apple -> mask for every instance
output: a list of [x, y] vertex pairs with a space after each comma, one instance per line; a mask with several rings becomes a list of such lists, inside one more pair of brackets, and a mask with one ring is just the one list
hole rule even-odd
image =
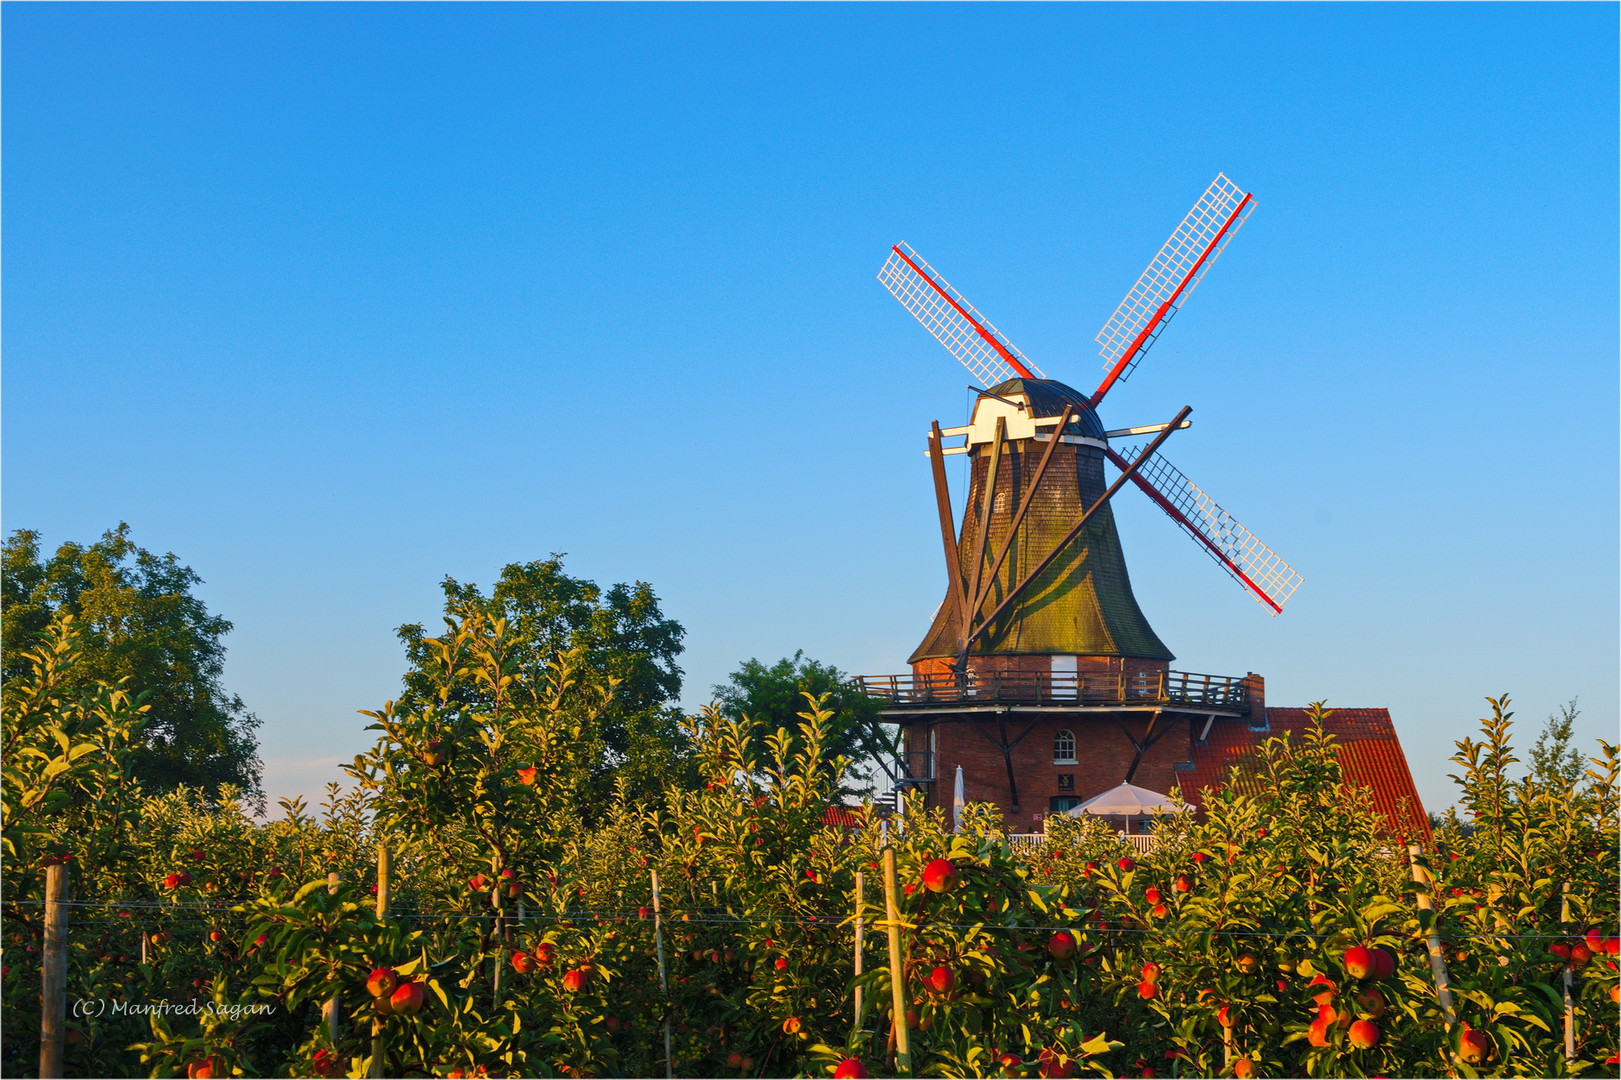
[[1372, 978], [1376, 981], [1384, 981], [1395, 975], [1397, 964], [1396, 955], [1384, 947], [1378, 947], [1371, 950], [1374, 963]]
[[1356, 945], [1347, 950], [1343, 957], [1343, 963], [1347, 974], [1352, 978], [1361, 980], [1369, 978], [1375, 970], [1375, 962], [1372, 954], [1369, 949], [1362, 945]]
[[1329, 1045], [1328, 1036], [1329, 1020], [1321, 1016], [1310, 1023], [1308, 1030], [1308, 1041], [1311, 1046], [1322, 1048]]
[[223, 1071], [221, 1065], [216, 1057], [211, 1057], [198, 1062], [187, 1064], [187, 1077], [196, 1080], [211, 1080]]
[[1265, 839], [1268, 835], [1268, 829], [1264, 827], [1261, 827], [1256, 829], [1255, 835], [1259, 838]]
[[958, 881], [957, 869], [951, 861], [946, 859], [935, 859], [927, 864], [923, 873], [923, 883], [925, 888], [934, 893], [943, 893], [954, 887]]
[[638, 918], [642, 920], [648, 919], [651, 915], [651, 909], [644, 906], [638, 908]]
[[1151, 886], [1145, 890], [1145, 902], [1151, 905], [1157, 905], [1161, 903], [1162, 899], [1162, 895], [1160, 891], [1157, 887]]
[[1256, 973], [1260, 966], [1259, 960], [1252, 954], [1247, 952], [1240, 954], [1235, 963], [1240, 972], [1247, 975]]
[[1225, 1004], [1218, 1008], [1217, 1013], [1217, 1018], [1220, 1025], [1224, 1027], [1230, 1027], [1234, 1026], [1234, 1022], [1230, 1012], [1230, 1006]]
[[272, 865], [267, 869], [266, 874], [267, 879], [274, 880], [279, 879], [284, 876], [284, 870], [278, 865]]
[[1604, 941], [1604, 953], [1609, 956], [1616, 956], [1621, 950], [1621, 937], [1607, 937]]
[[390, 1006], [395, 1014], [412, 1016], [419, 1012], [426, 1001], [426, 993], [422, 982], [401, 982], [389, 998]]
[[520, 782], [525, 786], [533, 786], [539, 771], [537, 767], [530, 767], [516, 770]]
[[1459, 1057], [1464, 1062], [1473, 1065], [1484, 1063], [1490, 1054], [1491, 1042], [1488, 1035], [1484, 1032], [1466, 1026], [1460, 1035], [1459, 1048]]
[[1187, 874], [1178, 874], [1174, 883], [1174, 888], [1177, 892], [1186, 893], [1191, 891], [1193, 887], [1193, 883]]
[[533, 958], [539, 966], [548, 966], [552, 963], [555, 952], [555, 944], [543, 941], [535, 946], [532, 952]]
[[1165, 918], [1169, 912], [1168, 906], [1163, 903], [1159, 903], [1154, 905], [1150, 912], [1153, 917], [1158, 918]]
[[943, 995], [949, 993], [954, 985], [955, 979], [952, 969], [943, 965], [937, 965], [930, 971], [925, 980], [927, 988], [936, 994]]
[[209, 932], [209, 940], [216, 943], [222, 940], [224, 935], [219, 930], [214, 930]]
[[1147, 981], [1139, 982], [1138, 989], [1139, 997], [1145, 1000], [1153, 1000], [1158, 994], [1158, 987], [1157, 983]]
[[1354, 1021], [1349, 1027], [1348, 1038], [1352, 1046], [1358, 1049], [1368, 1049], [1376, 1045], [1380, 1039], [1380, 1029], [1373, 1021], [1365, 1019]]
[[366, 986], [368, 991], [373, 998], [386, 998], [392, 995], [399, 984], [399, 978], [393, 969], [385, 967], [379, 967], [370, 974]]
[[1383, 996], [1376, 988], [1368, 987], [1361, 991], [1356, 997], [1356, 1001], [1361, 1010], [1367, 1012], [1372, 1018], [1377, 1019], [1383, 1015], [1387, 1006]]
[[511, 962], [515, 971], [520, 974], [531, 974], [538, 966], [537, 961], [533, 955], [523, 951], [516, 951], [512, 954]]
[[871, 1075], [861, 1060], [853, 1058], [840, 1060], [833, 1074], [835, 1080], [864, 1080]]
[[1088, 861], [1083, 868], [1083, 876], [1089, 876], [1098, 869], [1098, 864], [1094, 861]]
[[802, 1030], [803, 1022], [801, 1018], [796, 1016], [785, 1019], [781, 1025], [782, 1031], [786, 1034], [798, 1034]]
[[1144, 982], [1157, 982], [1159, 976], [1162, 970], [1160, 966], [1154, 962], [1151, 961], [1143, 963], [1141, 971], [1141, 977]]
[[612, 1016], [605, 1017], [605, 1025], [609, 1032], [613, 1033], [617, 1033], [624, 1027], [624, 1023], [618, 1017]]
[[164, 880], [165, 887], [173, 889], [190, 885], [192, 880], [189, 873], [181, 872], [168, 874]]
[[1065, 1080], [1073, 1076], [1072, 1063], [1068, 1056], [1050, 1048], [1044, 1048], [1038, 1056], [1039, 1075], [1046, 1080]]
[[1591, 953], [1598, 954], [1604, 952], [1604, 936], [1598, 928], [1589, 928], [1584, 937], [1584, 941]]
[[481, 873], [477, 873], [468, 882], [470, 889], [476, 892], [482, 892], [487, 890], [490, 886], [490, 881]]
[[1128, 856], [1123, 856], [1117, 862], [1118, 868], [1123, 872], [1130, 872], [1135, 868], [1136, 864], [1134, 860]]
[[439, 767], [447, 762], [449, 756], [447, 751], [441, 748], [440, 740], [434, 739], [424, 743], [420, 756], [423, 763], [431, 767]]
[[745, 1055], [742, 1060], [741, 1069], [746, 1072], [751, 1071], [754, 1067], [754, 1059], [750, 1056]]
[[1209, 860], [1210, 856], [1208, 852], [1202, 851], [1198, 851], [1193, 854], [1192, 859], [1195, 864], [1201, 864]]
[[1004, 1077], [1012, 1077], [1016, 1075], [1016, 1071], [1024, 1064], [1020, 1055], [1009, 1052], [1004, 1052], [997, 1059], [997, 1063], [1001, 1066]]
[[1249, 1057], [1240, 1057], [1233, 1064], [1233, 1076], [1239, 1080], [1247, 1080], [1255, 1076], [1255, 1065]]
[[1563, 960], [1569, 960], [1571, 953], [1570, 946], [1566, 943], [1562, 942], [1556, 942], [1548, 946], [1549, 952]]
[[566, 972], [562, 979], [563, 988], [570, 993], [578, 992], [588, 985], [590, 978], [590, 970], [584, 967], [580, 967]]
[[727, 1064], [730, 1068], [736, 1069], [741, 1067], [743, 1056], [741, 1053], [734, 1051], [728, 1055]]
[[1061, 961], [1067, 961], [1074, 956], [1077, 944], [1074, 936], [1069, 931], [1059, 931], [1051, 935], [1047, 947], [1050, 954], [1054, 959]]
[[774, 963], [775, 970], [780, 971], [785, 971], [788, 967], [788, 961], [784, 958], [778, 958]]
[[1569, 955], [1572, 965], [1579, 968], [1585, 965], [1592, 957], [1592, 952], [1585, 943], [1578, 942], [1570, 947]]

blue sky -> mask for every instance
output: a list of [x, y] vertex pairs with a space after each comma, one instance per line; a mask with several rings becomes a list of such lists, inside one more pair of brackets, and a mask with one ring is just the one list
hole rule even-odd
[[1612, 5], [528, 6], [10, 5], [3, 19], [4, 527], [87, 541], [123, 519], [143, 546], [177, 553], [203, 576], [208, 605], [235, 622], [226, 681], [259, 714], [270, 793], [315, 792], [369, 741], [355, 712], [394, 696], [404, 661], [392, 628], [436, 616], [443, 575], [488, 584], [504, 563], [566, 552], [569, 571], [601, 581], [648, 580], [687, 630], [687, 705], [746, 658], [806, 653], [855, 673], [900, 672], [944, 590], [922, 437], [929, 421], [962, 422], [968, 376], [873, 280], [890, 243], [908, 240], [1051, 376], [1090, 389], [1102, 374], [1092, 337], [1177, 220], [1219, 170], [1256, 194], [1258, 208], [1158, 346], [1101, 411], [1111, 428], [1195, 412], [1165, 453], [1304, 574], [1305, 585], [1274, 620], [1134, 491], [1116, 509], [1138, 600], [1184, 671], [1266, 675], [1270, 703], [1390, 707], [1427, 804], [1451, 802], [1447, 757], [1496, 693], [1514, 695], [1526, 743], [1549, 711], [1579, 696], [1584, 740], [1617, 736], [1617, 9]]

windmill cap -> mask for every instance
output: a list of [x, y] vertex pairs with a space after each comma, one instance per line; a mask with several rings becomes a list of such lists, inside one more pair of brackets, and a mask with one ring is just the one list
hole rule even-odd
[[1079, 429], [1078, 434], [1099, 439], [1103, 438], [1104, 428], [1090, 405], [1088, 396], [1057, 380], [1014, 378], [989, 388], [989, 393], [1004, 397], [1024, 396], [1029, 402], [1035, 416], [1041, 417], [1056, 416], [1068, 405], [1072, 410], [1072, 425]]

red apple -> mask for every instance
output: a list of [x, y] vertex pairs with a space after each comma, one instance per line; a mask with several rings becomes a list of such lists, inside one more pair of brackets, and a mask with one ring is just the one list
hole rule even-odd
[[380, 999], [390, 997], [399, 984], [399, 978], [393, 969], [385, 967], [379, 967], [370, 974], [366, 985], [368, 991], [372, 997]]
[[1383, 996], [1376, 988], [1368, 987], [1361, 991], [1356, 997], [1356, 1001], [1361, 1010], [1366, 1012], [1375, 1019], [1383, 1015], [1387, 1006]]
[[864, 1080], [871, 1075], [861, 1060], [853, 1058], [840, 1060], [833, 1074], [835, 1080]]
[[555, 952], [555, 944], [543, 941], [536, 945], [532, 951], [533, 958], [539, 966], [548, 966], [552, 963]]
[[537, 767], [530, 767], [517, 770], [517, 775], [521, 783], [525, 786], [531, 786], [534, 784], [539, 771]]
[[1151, 886], [1145, 890], [1145, 902], [1151, 905], [1157, 905], [1161, 903], [1162, 897], [1160, 890], [1157, 887]]
[[1004, 1052], [996, 1059], [1002, 1070], [1003, 1077], [1012, 1077], [1016, 1075], [1016, 1071], [1023, 1065], [1023, 1060], [1019, 1055], [1009, 1052]]
[[178, 888], [190, 885], [192, 880], [189, 873], [181, 872], [168, 874], [164, 880], [165, 886], [170, 889]]
[[1158, 987], [1156, 983], [1147, 981], [1139, 982], [1138, 989], [1138, 995], [1144, 1000], [1153, 1000], [1158, 994]]
[[1124, 872], [1130, 872], [1135, 868], [1136, 863], [1130, 856], [1122, 857], [1117, 861], [1117, 867]]
[[1363, 945], [1356, 945], [1347, 950], [1343, 957], [1343, 963], [1347, 974], [1352, 978], [1361, 980], [1369, 978], [1375, 972], [1375, 961], [1370, 950]]
[[1555, 942], [1548, 947], [1549, 952], [1563, 960], [1569, 960], [1571, 953], [1571, 948], [1566, 942]]
[[395, 1014], [409, 1016], [415, 1015], [426, 1002], [426, 993], [423, 984], [415, 981], [401, 983], [389, 998], [390, 1005]]
[[1150, 961], [1142, 964], [1141, 975], [1142, 981], [1149, 982], [1157, 982], [1162, 969], [1157, 963]]
[[954, 985], [955, 979], [952, 969], [943, 965], [937, 965], [929, 973], [925, 980], [927, 988], [936, 994], [943, 995], [949, 993]]
[[943, 893], [954, 887], [958, 881], [958, 873], [953, 863], [946, 859], [935, 859], [928, 863], [923, 872], [923, 883], [925, 888], [934, 893]]
[[1473, 1065], [1484, 1063], [1489, 1056], [1491, 1049], [1491, 1041], [1486, 1033], [1466, 1026], [1460, 1035], [1459, 1048], [1460, 1059], [1466, 1063]]
[[1068, 961], [1075, 953], [1077, 944], [1074, 936], [1069, 931], [1057, 931], [1050, 937], [1047, 948], [1053, 958], [1060, 961]]
[[1380, 1039], [1380, 1029], [1373, 1021], [1365, 1019], [1354, 1021], [1349, 1027], [1348, 1038], [1352, 1046], [1358, 1049], [1368, 1049], [1376, 1045]]
[[1396, 971], [1397, 963], [1395, 954], [1383, 947], [1371, 949], [1374, 963], [1372, 978], [1376, 981], [1383, 981], [1393, 977]]
[[1253, 974], [1259, 970], [1260, 964], [1258, 959], [1252, 954], [1247, 952], [1241, 954], [1237, 959], [1235, 963], [1239, 971], [1246, 975]]
[[1311, 1022], [1308, 1028], [1308, 1041], [1312, 1046], [1321, 1048], [1328, 1046], [1328, 1029], [1331, 1021], [1320, 1016], [1319, 1018]]
[[1209, 860], [1210, 856], [1206, 851], [1198, 851], [1193, 854], [1192, 859], [1195, 864], [1201, 864]]
[[648, 919], [651, 915], [651, 908], [645, 907], [638, 907], [638, 918], [642, 920]]
[[1193, 883], [1187, 874], [1178, 874], [1174, 883], [1174, 887], [1176, 891], [1184, 893], [1190, 892], [1193, 887]]
[[1072, 1061], [1068, 1056], [1047, 1047], [1041, 1051], [1038, 1057], [1039, 1074], [1045, 1080], [1066, 1080], [1073, 1076]]
[[1248, 1057], [1242, 1057], [1233, 1062], [1233, 1076], [1239, 1080], [1249, 1080], [1255, 1076], [1255, 1065]]
[[736, 1069], [741, 1067], [743, 1056], [741, 1053], [734, 1051], [728, 1055], [727, 1064], [730, 1068]]
[[1169, 914], [1168, 906], [1163, 903], [1158, 903], [1153, 906], [1150, 911], [1151, 915], [1156, 918], [1164, 918]]
[[530, 974], [536, 969], [538, 965], [533, 955], [523, 951], [516, 951], [512, 954], [511, 962], [515, 971], [520, 974]]
[[1579, 942], [1570, 947], [1569, 955], [1572, 965], [1579, 968], [1585, 965], [1592, 958], [1592, 952], [1585, 943]]
[[779, 958], [774, 962], [774, 966], [777, 971], [785, 971], [788, 967], [788, 961], [784, 958]]
[[782, 1025], [782, 1031], [786, 1034], [798, 1034], [802, 1030], [803, 1022], [801, 1018], [796, 1016], [785, 1019]]
[[431, 740], [424, 744], [420, 756], [421, 760], [430, 767], [438, 767], [448, 762], [448, 752], [441, 748], [440, 740]]

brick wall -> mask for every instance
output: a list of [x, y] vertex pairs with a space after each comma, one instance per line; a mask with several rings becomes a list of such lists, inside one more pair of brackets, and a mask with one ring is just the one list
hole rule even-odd
[[[1148, 724], [1148, 713], [1041, 714], [1010, 756], [1019, 796], [1019, 811], [1015, 813], [1009, 796], [1008, 767], [1001, 750], [991, 740], [1003, 737], [995, 714], [980, 714], [978, 723], [955, 718], [909, 723], [907, 730], [908, 750], [930, 749], [930, 727], [934, 728], [934, 783], [926, 786], [929, 806], [951, 808], [956, 767], [963, 767], [965, 801], [996, 803], [1010, 832], [1034, 831], [1037, 814], [1048, 814], [1051, 796], [1074, 796], [1084, 800], [1122, 783], [1137, 751], [1115, 721], [1121, 721], [1141, 742]], [[1165, 735], [1146, 752], [1131, 783], [1166, 794], [1174, 790], [1177, 763], [1191, 760], [1193, 739], [1204, 725], [1204, 718], [1166, 712], [1155, 729], [1168, 725]], [[1060, 728], [1074, 732], [1077, 747], [1075, 764], [1054, 764], [1054, 741]], [[1031, 714], [1007, 713], [1004, 721], [1009, 742], [1018, 736], [1032, 720]], [[1072, 789], [1060, 788], [1062, 775], [1071, 776]]]

